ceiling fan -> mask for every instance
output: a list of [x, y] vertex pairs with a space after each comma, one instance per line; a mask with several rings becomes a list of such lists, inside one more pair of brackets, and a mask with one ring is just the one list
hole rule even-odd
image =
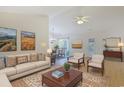
[[75, 20], [77, 24], [81, 24], [89, 22], [88, 21], [89, 16], [79, 16], [75, 17]]

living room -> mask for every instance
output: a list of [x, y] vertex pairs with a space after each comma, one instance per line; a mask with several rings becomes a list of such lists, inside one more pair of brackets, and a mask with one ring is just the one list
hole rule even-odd
[[[0, 45], [1, 43], [0, 50], [0, 67], [1, 65], [0, 72], [0, 87], [61, 87], [59, 86], [68, 87], [66, 86], [75, 87], [111, 87], [115, 86], [117, 87], [124, 86], [123, 72], [124, 72], [123, 63], [122, 61], [123, 55], [118, 57], [114, 56], [114, 58], [105, 58], [104, 50], [109, 50], [113, 51], [113, 45], [115, 50], [120, 52], [118, 53], [123, 53], [123, 46], [124, 40], [123, 36], [124, 32], [123, 33], [124, 12], [123, 14], [124, 7], [122, 6], [90, 6], [60, 6], [62, 7], [56, 6], [27, 6], [29, 7], [23, 6], [0, 6]], [[53, 50], [60, 51], [59, 54], [56, 52], [54, 53], [59, 55], [63, 52], [61, 52], [63, 47], [60, 47], [66, 44], [65, 43], [59, 44], [56, 50], [55, 47], [59, 39], [63, 39], [67, 42], [66, 47], [64, 46], [68, 51], [64, 52], [65, 57], [54, 59], [54, 64], [51, 64], [51, 59]], [[64, 76], [60, 77], [58, 80], [51, 75], [54, 70], [64, 72]], [[90, 61], [99, 61], [98, 65], [100, 65], [100, 69], [94, 69], [98, 67], [91, 68], [92, 66], [87, 63]], [[80, 58], [73, 62], [69, 60], [70, 56], [74, 56], [75, 59], [74, 53]], [[66, 73], [66, 69], [70, 69]], [[80, 24], [79, 21], [84, 21]], [[78, 63], [77, 60], [82, 60]], [[62, 61], [62, 64], [58, 64]], [[93, 58], [98, 58], [93, 60]]]
[[[55, 45], [60, 39], [64, 39], [64, 38], [68, 39], [69, 43], [69, 52], [67, 55], [67, 58], [69, 53], [69, 55], [73, 55], [73, 53], [78, 52], [83, 52], [85, 55], [85, 57], [90, 57], [94, 54], [104, 54], [105, 50], [107, 49], [113, 52], [113, 50], [116, 51], [123, 51], [123, 40], [124, 42], [123, 34], [124, 34], [122, 30], [123, 26], [122, 25], [124, 21], [123, 20], [123, 7], [111, 6], [87, 6], [82, 6], [84, 7], [79, 6], [78, 7], [74, 7], [62, 13], [57, 16], [51, 18], [50, 33], [50, 39], [52, 43], [55, 42]], [[123, 65], [123, 57], [124, 56], [117, 53], [117, 57], [116, 55], [113, 57], [106, 57], [104, 61], [105, 61], [104, 71], [104, 75], [107, 76], [111, 77], [111, 80], [109, 80], [109, 86], [123, 85], [124, 80], [123, 79], [124, 76], [122, 75], [123, 71], [123, 67], [120, 66]], [[82, 24], [78, 24], [76, 18], [76, 17], [80, 17], [78, 16], [82, 16], [86, 17], [86, 21], [88, 21]], [[118, 48], [118, 43], [115, 45], [114, 45], [117, 39], [118, 41], [119, 37], [121, 40], [122, 46], [121, 50], [119, 47], [119, 49], [114, 46], [117, 46]], [[75, 45], [75, 42], [80, 44], [81, 42], [82, 47], [80, 48], [73, 48], [73, 42]], [[66, 62], [63, 57], [59, 59]], [[107, 43], [109, 47], [105, 47], [105, 46]], [[111, 55], [105, 55], [108, 56], [113, 56]], [[114, 74], [116, 73], [116, 70], [118, 74]], [[55, 62], [58, 63], [58, 60]], [[59, 62], [62, 63], [61, 61]], [[109, 43], [110, 41], [110, 45]]]

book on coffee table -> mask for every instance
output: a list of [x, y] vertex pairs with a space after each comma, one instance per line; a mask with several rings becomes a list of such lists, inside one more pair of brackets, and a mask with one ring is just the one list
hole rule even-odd
[[60, 78], [60, 77], [64, 76], [64, 73], [58, 70], [52, 72], [52, 76], [56, 78]]

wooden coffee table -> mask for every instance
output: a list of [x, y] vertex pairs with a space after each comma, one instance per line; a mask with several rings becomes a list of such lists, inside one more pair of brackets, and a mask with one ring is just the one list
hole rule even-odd
[[[72, 87], [76, 86], [80, 81], [81, 83], [83, 78], [82, 74], [84, 74], [80, 71], [72, 69], [69, 70], [69, 72], [65, 72], [64, 68], [62, 67], [56, 69], [43, 74], [42, 77], [42, 87], [44, 84], [50, 87]], [[57, 70], [64, 72], [64, 76], [63, 76], [58, 79], [54, 77], [51, 75], [53, 71], [54, 71]]]

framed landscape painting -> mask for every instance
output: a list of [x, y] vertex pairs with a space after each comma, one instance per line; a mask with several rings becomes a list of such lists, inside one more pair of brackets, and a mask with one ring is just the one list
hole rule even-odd
[[17, 40], [17, 33], [16, 29], [6, 28], [4, 28], [0, 27], [0, 52], [4, 52], [15, 51], [17, 50], [17, 43], [16, 38]]
[[31, 32], [23, 31], [21, 33], [21, 50], [35, 50], [35, 33]]

